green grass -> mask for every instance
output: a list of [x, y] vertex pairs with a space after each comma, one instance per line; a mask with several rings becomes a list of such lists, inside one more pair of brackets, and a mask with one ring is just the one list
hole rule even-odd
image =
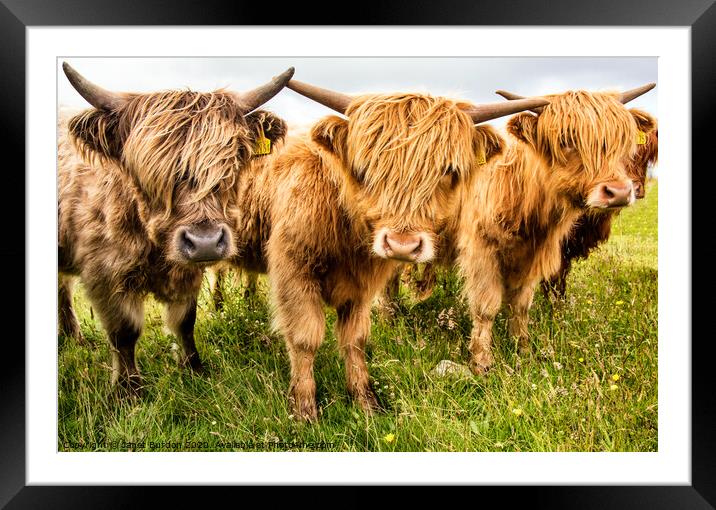
[[[85, 337], [92, 345], [84, 348], [61, 338], [59, 344], [59, 450], [260, 450], [286, 450], [314, 450], [321, 441], [332, 451], [656, 451], [658, 447], [657, 417], [657, 182], [647, 184], [647, 198], [621, 213], [615, 224], [611, 239], [586, 261], [576, 263], [569, 279], [567, 302], [555, 309], [538, 293], [530, 316], [533, 354], [519, 357], [506, 334], [504, 315], [499, 316], [494, 330], [496, 365], [486, 378], [434, 376], [430, 371], [443, 359], [464, 363], [467, 359], [466, 343], [471, 323], [465, 305], [459, 297], [459, 281], [450, 273], [441, 273], [435, 293], [423, 303], [413, 303], [407, 294], [394, 319], [385, 321], [375, 311], [368, 354], [370, 373], [386, 411], [369, 418], [347, 398], [343, 366], [332, 329], [336, 313], [328, 310], [328, 332], [317, 357], [315, 369], [320, 416], [318, 424], [301, 424], [292, 418], [286, 401], [290, 370], [282, 339], [270, 331], [265, 279], [261, 279], [259, 297], [244, 301], [239, 290], [228, 293], [226, 308], [220, 315], [214, 310], [205, 287], [200, 298], [196, 344], [209, 370], [207, 376], [195, 376], [178, 368], [171, 345], [178, 340], [164, 332], [159, 304], [147, 302], [146, 329], [138, 344], [137, 359], [147, 387], [144, 398], [118, 402], [110, 387], [109, 353], [106, 338], [79, 286], [75, 301]], [[241, 443], [229, 449], [219, 443], [231, 441]], [[150, 443], [173, 442], [169, 447]]]

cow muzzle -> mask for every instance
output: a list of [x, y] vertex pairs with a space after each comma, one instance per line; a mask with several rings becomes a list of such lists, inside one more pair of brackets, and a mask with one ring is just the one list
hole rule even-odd
[[596, 186], [590, 194], [587, 201], [587, 205], [592, 208], [610, 209], [624, 207], [632, 204], [635, 200], [634, 188], [631, 181], [609, 181], [611, 182], [602, 183]]
[[383, 258], [387, 258], [416, 263], [428, 262], [434, 257], [434, 250], [432, 240], [428, 234], [423, 232], [413, 233], [397, 233], [385, 228], [381, 228], [375, 235], [373, 246], [373, 251], [379, 256]]
[[205, 223], [183, 226], [178, 228], [175, 235], [176, 251], [186, 260], [193, 263], [212, 262], [224, 259], [229, 254], [231, 243], [231, 234], [229, 229], [225, 224]]

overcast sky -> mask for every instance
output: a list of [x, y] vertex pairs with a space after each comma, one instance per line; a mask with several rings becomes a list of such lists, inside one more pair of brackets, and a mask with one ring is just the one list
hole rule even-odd
[[[89, 80], [109, 90], [143, 92], [182, 88], [205, 91], [226, 87], [241, 91], [260, 85], [292, 65], [296, 70], [294, 77], [302, 81], [348, 93], [416, 91], [459, 98], [478, 103], [502, 101], [493, 91], [503, 89], [522, 95], [536, 95], [560, 92], [571, 89], [604, 90], [622, 90], [657, 81], [657, 59], [653, 57], [634, 58], [630, 57], [580, 58], [568, 57], [490, 58], [270, 58], [66, 58], [68, 62]], [[264, 106], [294, 125], [306, 125], [332, 112], [328, 109], [286, 89]], [[89, 106], [70, 85], [61, 69], [62, 60], [58, 60], [58, 105], [83, 108]], [[644, 109], [658, 118], [657, 104], [658, 84], [656, 89], [633, 101], [628, 105]], [[496, 127], [504, 126], [504, 119], [489, 122]]]

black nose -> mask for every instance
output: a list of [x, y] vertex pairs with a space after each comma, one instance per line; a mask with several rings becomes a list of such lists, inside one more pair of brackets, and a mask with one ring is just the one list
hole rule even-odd
[[228, 243], [229, 235], [228, 228], [224, 225], [201, 226], [195, 225], [193, 226], [180, 228], [177, 239], [178, 247], [179, 252], [188, 260], [194, 262], [203, 262], [220, 260], [224, 257], [228, 250]]

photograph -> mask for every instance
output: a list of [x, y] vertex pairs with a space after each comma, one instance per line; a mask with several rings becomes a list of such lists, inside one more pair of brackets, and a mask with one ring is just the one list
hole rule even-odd
[[121, 508], [146, 505], [148, 492], [161, 492], [166, 507], [193, 494], [270, 489], [290, 486], [290, 503], [296, 505], [296, 489], [341, 486], [341, 501], [361, 501], [380, 486], [428, 487], [451, 492], [461, 485], [515, 505], [554, 509], [714, 509], [716, 494], [712, 335], [700, 327], [710, 316], [710, 191], [711, 127], [714, 108], [716, 0], [605, 0], [601, 2], [386, 2], [336, 7], [183, 0], [137, 2], [0, 0], [3, 143], [11, 159], [5, 166], [5, 243], [0, 251], [9, 270], [8, 303], [0, 421], [0, 508]]
[[56, 57], [57, 299], [57, 452], [660, 452], [659, 367], [659, 177], [682, 169], [659, 165], [660, 61], [656, 56], [485, 56], [121, 57], [92, 55]]

